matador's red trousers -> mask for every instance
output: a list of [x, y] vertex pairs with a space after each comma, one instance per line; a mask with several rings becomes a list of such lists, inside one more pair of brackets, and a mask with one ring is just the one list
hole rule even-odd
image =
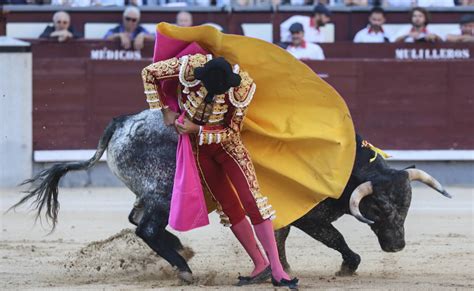
[[257, 181], [253, 164], [247, 151], [241, 141], [240, 136], [218, 144], [202, 145], [198, 146], [196, 152], [197, 163], [204, 181], [212, 196], [216, 199], [225, 215], [227, 216], [231, 225], [235, 225], [244, 219], [247, 213], [253, 225], [262, 223], [266, 218], [262, 217], [259, 207], [259, 203], [266, 205], [266, 198], [261, 197], [259, 191], [259, 186]]

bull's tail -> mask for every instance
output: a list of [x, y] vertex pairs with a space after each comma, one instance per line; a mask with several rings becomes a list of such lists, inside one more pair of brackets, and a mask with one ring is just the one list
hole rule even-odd
[[26, 194], [20, 201], [8, 209], [7, 212], [17, 207], [32, 199], [32, 208], [37, 211], [36, 216], [36, 220], [41, 219], [41, 214], [44, 208], [46, 221], [51, 221], [52, 225], [52, 231], [54, 231], [57, 221], [58, 213], [60, 205], [58, 198], [58, 187], [60, 179], [69, 171], [86, 170], [92, 167], [98, 161], [105, 151], [112, 136], [117, 128], [119, 127], [128, 116], [121, 116], [123, 117], [114, 118], [108, 125], [99, 141], [97, 150], [92, 158], [86, 161], [80, 162], [71, 162], [56, 164], [51, 167], [40, 172], [32, 178], [24, 181], [20, 185], [32, 184], [29, 190], [22, 192]]

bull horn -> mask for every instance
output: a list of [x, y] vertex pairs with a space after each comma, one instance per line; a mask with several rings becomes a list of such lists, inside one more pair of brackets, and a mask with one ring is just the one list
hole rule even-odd
[[411, 181], [419, 181], [427, 185], [443, 195], [444, 196], [449, 198], [453, 198], [452, 197], [443, 187], [437, 180], [427, 173], [421, 170], [417, 169], [407, 169], [405, 170], [408, 174], [410, 182]]
[[375, 223], [374, 222], [364, 217], [361, 213], [359, 208], [359, 204], [362, 199], [367, 196], [373, 193], [372, 183], [369, 181], [359, 185], [352, 193], [350, 198], [349, 205], [351, 214], [355, 217], [360, 221], [364, 223], [371, 224]]

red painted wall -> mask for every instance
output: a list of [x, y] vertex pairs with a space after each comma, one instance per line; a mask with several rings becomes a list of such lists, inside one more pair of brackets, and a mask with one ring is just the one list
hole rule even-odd
[[[320, 62], [308, 62], [309, 66], [339, 91], [349, 105], [358, 132], [374, 144], [387, 149], [474, 149], [474, 136], [471, 129], [474, 124], [474, 60], [424, 61], [396, 60], [392, 58], [374, 59], [331, 59]], [[140, 76], [141, 69], [150, 63], [150, 59], [135, 61], [90, 60], [90, 50], [104, 48], [119, 49], [118, 44], [104, 42], [80, 41], [60, 45], [52, 42], [37, 42], [33, 44], [33, 138], [35, 150], [56, 149], [94, 149], [106, 124], [115, 116], [137, 112], [147, 108]], [[354, 55], [363, 55], [365, 47], [347, 44]], [[380, 51], [388, 50], [380, 55], [393, 55], [394, 46], [379, 46]], [[152, 44], [148, 43], [143, 53], [143, 57], [151, 57]], [[331, 50], [331, 45], [325, 45], [325, 51]]]

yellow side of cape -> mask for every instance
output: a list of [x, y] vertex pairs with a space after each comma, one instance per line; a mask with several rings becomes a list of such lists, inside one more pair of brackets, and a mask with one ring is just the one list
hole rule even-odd
[[267, 196], [276, 211], [276, 218], [273, 222], [276, 229], [285, 226], [298, 219], [327, 197], [336, 198], [340, 197], [351, 173], [355, 157], [355, 132], [349, 111], [343, 99], [332, 87], [316, 75], [310, 68], [276, 45], [258, 39], [237, 35], [224, 34], [210, 26], [201, 26], [185, 28], [163, 23], [159, 23], [156, 30], [171, 38], [189, 42], [196, 42], [215, 56], [223, 56], [232, 64], [237, 64], [254, 79], [257, 89], [245, 119], [242, 134], [243, 141], [250, 153], [254, 163], [263, 195]]

